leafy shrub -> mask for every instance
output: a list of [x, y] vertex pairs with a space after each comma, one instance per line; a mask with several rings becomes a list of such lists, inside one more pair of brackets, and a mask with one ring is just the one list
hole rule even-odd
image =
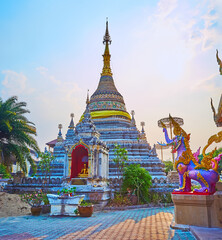
[[120, 207], [121, 206], [127, 206], [132, 205], [132, 204], [128, 197], [126, 196], [124, 196], [120, 194], [115, 194], [114, 199], [111, 199], [109, 203], [110, 206]]
[[172, 203], [171, 193], [164, 193], [150, 192], [150, 198], [151, 202], [155, 204], [166, 203]]
[[125, 192], [129, 191], [129, 189], [133, 192], [131, 193], [135, 193], [138, 198], [138, 203], [144, 203], [149, 202], [149, 189], [152, 184], [152, 178], [148, 171], [146, 169], [142, 168], [141, 168], [139, 164], [131, 164], [124, 168], [123, 177], [122, 191]]
[[85, 207], [89, 206], [92, 206], [92, 203], [90, 202], [88, 202], [84, 200], [78, 205], [81, 206], [87, 206]]
[[79, 211], [77, 207], [74, 211], [74, 214], [79, 215]]
[[45, 205], [49, 205], [49, 201], [46, 193], [42, 193], [42, 200], [44, 204]]

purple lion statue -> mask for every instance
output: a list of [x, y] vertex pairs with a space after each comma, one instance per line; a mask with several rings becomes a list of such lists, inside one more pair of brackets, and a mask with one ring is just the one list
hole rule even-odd
[[218, 155], [219, 156], [213, 158], [213, 155], [216, 150], [216, 148], [208, 154], [205, 153], [206, 150], [213, 142], [218, 143], [222, 140], [222, 131], [210, 137], [207, 144], [203, 149], [202, 154], [203, 154], [203, 158], [201, 162], [199, 161], [198, 156], [200, 152], [200, 147], [197, 152], [193, 154], [190, 148], [189, 142], [190, 134], [187, 134], [170, 115], [170, 120], [174, 128], [174, 133], [175, 137], [172, 139], [169, 138], [165, 124], [161, 122], [163, 128], [163, 132], [165, 133], [166, 144], [158, 144], [163, 145], [168, 145], [172, 146], [172, 150], [175, 154], [177, 151], [177, 156], [175, 160], [174, 167], [179, 175], [179, 189], [175, 189], [174, 193], [184, 192], [185, 193], [191, 192], [191, 179], [195, 180], [200, 183], [201, 187], [200, 189], [194, 189], [192, 193], [201, 194], [212, 194], [216, 191], [215, 188], [216, 182], [219, 182], [218, 163], [221, 160], [222, 154]]

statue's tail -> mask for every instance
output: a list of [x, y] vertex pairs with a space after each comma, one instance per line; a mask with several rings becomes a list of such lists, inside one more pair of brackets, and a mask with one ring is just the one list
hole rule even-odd
[[220, 132], [212, 136], [208, 139], [208, 143], [207, 144], [203, 149], [202, 153], [205, 158], [206, 154], [205, 152], [208, 147], [213, 143], [216, 142], [214, 143], [218, 143], [222, 141], [222, 131], [220, 131]]

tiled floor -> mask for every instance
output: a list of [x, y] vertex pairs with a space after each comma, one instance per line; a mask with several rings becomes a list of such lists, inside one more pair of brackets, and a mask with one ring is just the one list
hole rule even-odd
[[88, 218], [74, 217], [50, 217], [44, 216], [36, 217], [28, 216], [16, 217], [0, 218], [0, 239], [5, 240], [19, 240], [24, 239], [35, 240], [42, 239], [46, 240], [53, 239], [57, 239], [61, 240], [76, 239], [89, 240], [93, 239], [110, 240], [127, 239], [134, 240], [139, 239], [144, 240], [149, 239], [153, 240], [158, 239], [195, 239], [193, 235], [189, 232], [184, 232], [180, 230], [174, 230], [170, 229], [170, 225], [173, 219], [173, 207], [166, 208], [155, 208], [137, 209], [121, 211], [99, 212], [94, 213], [92, 217]]

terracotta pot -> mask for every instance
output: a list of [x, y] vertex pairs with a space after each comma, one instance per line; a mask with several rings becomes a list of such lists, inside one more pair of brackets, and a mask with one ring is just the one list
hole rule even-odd
[[42, 214], [46, 214], [51, 212], [51, 205], [49, 204], [47, 205], [43, 205], [42, 208]]
[[33, 216], [39, 216], [41, 212], [42, 208], [41, 206], [37, 207], [31, 207], [31, 212]]
[[93, 205], [91, 206], [78, 206], [78, 210], [81, 217], [91, 217], [93, 213]]

